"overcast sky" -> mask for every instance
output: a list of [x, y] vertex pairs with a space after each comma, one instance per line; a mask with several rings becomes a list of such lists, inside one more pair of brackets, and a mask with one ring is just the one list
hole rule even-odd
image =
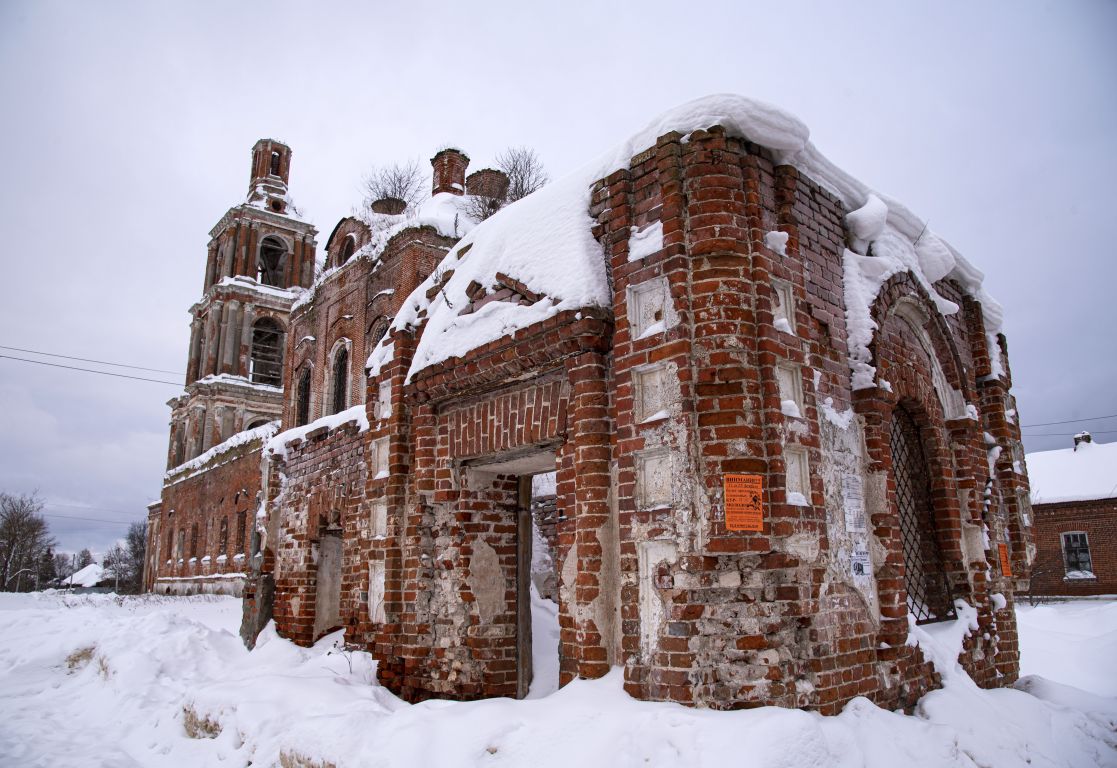
[[[725, 3], [407, 3], [51, 2], [0, 0], [0, 210], [4, 296], [0, 306], [0, 345], [179, 372], [185, 370], [189, 306], [200, 297], [209, 228], [247, 192], [250, 150], [258, 137], [279, 137], [294, 148], [290, 193], [319, 231], [320, 250], [332, 226], [359, 201], [359, 179], [372, 164], [428, 157], [449, 142], [465, 149], [479, 169], [509, 144], [534, 146], [554, 177], [570, 171], [676, 104], [710, 93], [737, 92], [782, 106], [808, 123], [816, 146], [847, 171], [907, 204], [986, 273], [988, 290], [1004, 304], [1016, 394], [1024, 425], [1117, 414], [1113, 224], [1117, 217], [1117, 2], [926, 3], [922, 11], [897, 2]], [[0, 350], [4, 354], [174, 381], [168, 386], [0, 359], [0, 491], [41, 493], [61, 548], [103, 550], [159, 496], [168, 436], [168, 399], [181, 390], [181, 377]], [[1117, 418], [1029, 428], [1028, 451], [1070, 446], [1070, 433], [1088, 427], [1105, 442], [1117, 439]]]

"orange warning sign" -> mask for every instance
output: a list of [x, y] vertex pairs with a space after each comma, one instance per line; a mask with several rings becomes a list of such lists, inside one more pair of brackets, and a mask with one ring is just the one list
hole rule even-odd
[[744, 475], [731, 474], [723, 476], [725, 519], [727, 529], [737, 531], [763, 531], [763, 496], [762, 477], [758, 475]]
[[1002, 575], [1006, 577], [1011, 577], [1012, 573], [1007, 544], [999, 543], [998, 546], [1001, 570]]

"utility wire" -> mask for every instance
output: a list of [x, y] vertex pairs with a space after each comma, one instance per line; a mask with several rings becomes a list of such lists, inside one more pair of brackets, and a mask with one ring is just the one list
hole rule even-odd
[[[1071, 433], [1039, 433], [1023, 434], [1022, 437], [1038, 437], [1042, 436], [1047, 437], [1063, 437], [1072, 436], [1076, 433]], [[1117, 434], [1117, 430], [1109, 430], [1107, 431], [1096, 431], [1090, 432], [1091, 435], [1112, 434]]]
[[1022, 425], [1022, 428], [1057, 425], [1107, 419], [1112, 418], [1117, 418], [1117, 414], [1112, 415], [1088, 417], [1080, 419], [1042, 423], [1031, 424], [1027, 425]]
[[87, 372], [116, 377], [164, 384], [180, 388], [184, 385], [180, 382], [172, 382], [103, 371], [42, 361], [33, 360], [5, 355], [0, 355], [0, 359], [5, 359], [60, 368]]
[[60, 515], [47, 513], [40, 513], [42, 516], [47, 517], [96, 522], [118, 525], [130, 525], [141, 520], [123, 521], [117, 521], [94, 518], [75, 516]]
[[36, 350], [0, 345], [0, 349], [3, 349], [71, 360], [101, 364], [106, 365], [141, 370], [166, 373], [174, 375], [186, 375], [183, 372], [152, 368], [125, 364], [115, 363], [99, 360], [64, 355]]

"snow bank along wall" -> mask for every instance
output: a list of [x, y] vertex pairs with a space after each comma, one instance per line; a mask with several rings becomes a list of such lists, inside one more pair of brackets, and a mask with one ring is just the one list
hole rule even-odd
[[[977, 607], [978, 621], [959, 662], [985, 687], [1014, 681], [1018, 659], [1012, 598], [1032, 560], [1029, 507], [998, 307], [981, 291], [979, 274], [900, 205], [873, 194], [820, 158], [795, 119], [741, 98], [714, 98], [677, 109], [580, 177], [557, 182], [469, 230], [460, 153], [434, 160], [436, 194], [420, 216], [373, 230], [350, 267], [330, 250], [326, 271], [296, 305], [286, 350], [284, 431], [269, 440], [255, 570], [246, 588], [246, 638], [274, 613], [279, 633], [306, 644], [337, 626], [378, 658], [380, 681], [408, 699], [524, 695], [532, 677], [528, 585], [533, 546], [549, 540], [561, 635], [557, 654], [563, 682], [624, 666], [627, 689], [636, 697], [724, 708], [773, 704], [835, 711], [857, 694], [887, 706], [908, 706], [938, 681], [909, 636], [909, 622], [948, 619], [958, 598]], [[368, 364], [363, 398], [329, 398], [345, 338], [352, 346], [347, 365]], [[545, 536], [532, 535], [532, 476], [555, 471], [554, 510]], [[388, 272], [422, 226], [430, 227], [427, 255], [449, 254], [409, 273], [418, 285]]]

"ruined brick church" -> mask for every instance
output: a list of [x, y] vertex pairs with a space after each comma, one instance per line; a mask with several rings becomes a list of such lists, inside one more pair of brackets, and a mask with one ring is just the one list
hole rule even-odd
[[466, 154], [446, 148], [433, 157], [433, 195], [414, 211], [389, 198], [337, 223], [316, 266], [317, 230], [300, 220], [287, 195], [292, 150], [267, 139], [253, 147], [249, 195], [211, 230], [202, 296], [192, 308], [187, 387], [174, 401], [163, 499], [150, 508], [146, 588], [163, 593], [220, 592], [244, 595], [244, 639], [251, 645], [270, 619], [279, 635], [307, 645], [335, 629], [377, 659], [379, 682], [406, 699], [524, 696], [533, 682], [532, 600], [553, 600], [559, 621], [553, 656], [562, 683], [623, 667], [625, 687], [634, 697], [726, 709], [771, 704], [834, 713], [856, 695], [888, 707], [910, 706], [939, 679], [915, 640], [922, 624], [968, 618], [975, 624], [958, 661], [982, 687], [1009, 684], [1019, 673], [1013, 598], [1034, 555], [1028, 492], [999, 306], [983, 291], [980, 273], [904, 206], [872, 191], [822, 157], [797, 119], [757, 101], [725, 96], [704, 98], [673, 110], [585, 169], [477, 221], [473, 198], [500, 199], [508, 180], [492, 169], [469, 174]]

